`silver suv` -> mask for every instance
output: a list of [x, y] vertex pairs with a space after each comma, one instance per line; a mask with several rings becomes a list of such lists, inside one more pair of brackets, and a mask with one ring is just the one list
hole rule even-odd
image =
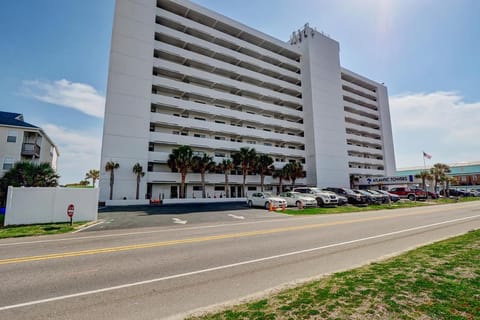
[[334, 205], [338, 205], [338, 200], [337, 196], [333, 193], [328, 191], [321, 190], [320, 188], [310, 187], [297, 187], [299, 188], [295, 188], [291, 191], [307, 194], [313, 197], [317, 200], [318, 206]]

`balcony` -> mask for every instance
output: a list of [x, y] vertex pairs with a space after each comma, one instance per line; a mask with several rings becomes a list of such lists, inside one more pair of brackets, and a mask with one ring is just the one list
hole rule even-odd
[[22, 156], [31, 156], [40, 157], [40, 146], [35, 143], [23, 143], [21, 153]]

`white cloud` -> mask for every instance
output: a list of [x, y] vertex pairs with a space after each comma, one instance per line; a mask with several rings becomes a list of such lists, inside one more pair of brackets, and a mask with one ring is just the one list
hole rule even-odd
[[62, 184], [79, 182], [84, 179], [85, 173], [92, 169], [99, 169], [100, 162], [101, 144], [102, 137], [101, 132], [93, 135], [91, 130], [83, 132], [68, 129], [52, 124], [42, 124], [42, 128], [58, 147], [60, 152], [60, 156], [58, 160], [58, 173], [61, 177], [59, 182]]
[[103, 118], [104, 114], [105, 101], [105, 97], [98, 92], [95, 88], [87, 84], [71, 82], [65, 79], [61, 79], [53, 82], [36, 80], [23, 82], [23, 93], [36, 99], [45, 102], [73, 109], [94, 117]]
[[439, 91], [430, 93], [417, 93], [397, 95], [390, 98], [390, 106], [397, 163], [397, 167], [424, 165], [421, 154], [423, 150], [433, 155], [432, 163], [440, 162], [449, 163], [464, 161], [480, 161], [480, 127], [478, 123], [480, 116], [480, 102], [465, 102], [463, 97], [455, 92], [445, 92]]

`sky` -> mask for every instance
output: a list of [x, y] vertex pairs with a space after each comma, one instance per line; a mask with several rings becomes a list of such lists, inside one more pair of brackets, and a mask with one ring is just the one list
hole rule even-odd
[[[340, 57], [342, 66], [376, 81], [385, 83], [388, 88], [397, 168], [423, 166], [423, 150], [433, 157], [426, 164], [480, 161], [480, 23], [477, 16], [480, 11], [480, 1], [474, 0], [260, 0], [252, 1], [196, 0], [197, 3], [274, 37], [287, 41], [291, 33], [307, 23], [340, 42]], [[114, 8], [114, 0], [26, 0], [22, 1], [3, 1], [0, 6], [0, 111], [23, 113], [26, 121], [42, 128], [59, 147], [58, 169], [62, 184], [80, 182], [89, 169], [99, 169], [109, 54]]]

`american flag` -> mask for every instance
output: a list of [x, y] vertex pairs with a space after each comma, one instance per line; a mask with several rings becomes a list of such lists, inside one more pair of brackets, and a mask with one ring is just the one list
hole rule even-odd
[[423, 151], [423, 157], [429, 159], [433, 158], [432, 157], [431, 155]]

